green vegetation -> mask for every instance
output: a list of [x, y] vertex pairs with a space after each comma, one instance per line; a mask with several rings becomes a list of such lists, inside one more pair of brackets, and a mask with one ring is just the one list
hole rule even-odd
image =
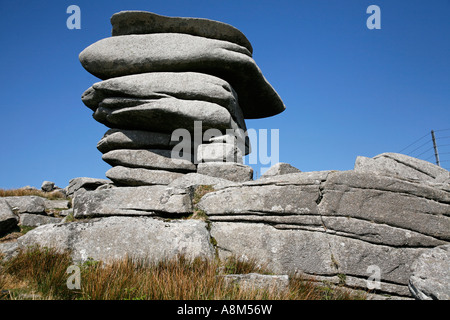
[[192, 215], [187, 218], [198, 219], [205, 221], [208, 221], [208, 217], [206, 213], [203, 210], [199, 209], [198, 204], [203, 196], [207, 194], [208, 193], [213, 192], [215, 191], [212, 185], [199, 185], [194, 191], [193, 199], [192, 200], [193, 208], [194, 210]]
[[241, 300], [264, 299], [272, 300], [289, 299], [301, 300], [338, 299], [363, 299], [364, 295], [358, 295], [342, 287], [321, 286], [317, 283], [295, 276], [291, 277], [289, 290], [280, 292], [258, 289], [244, 290], [236, 286], [228, 286], [220, 275], [232, 273], [247, 273], [251, 272], [270, 273], [253, 260], [241, 261], [233, 256], [225, 261], [196, 259], [190, 260], [182, 256], [177, 258], [156, 263], [124, 259], [111, 264], [90, 260], [79, 266], [81, 274], [81, 289], [67, 289], [68, 274], [67, 269], [73, 262], [68, 251], [63, 253], [47, 248], [31, 248], [26, 251], [22, 251], [9, 261], [0, 263], [0, 299], [13, 299], [94, 300], [171, 300], [198, 300], [221, 299]]

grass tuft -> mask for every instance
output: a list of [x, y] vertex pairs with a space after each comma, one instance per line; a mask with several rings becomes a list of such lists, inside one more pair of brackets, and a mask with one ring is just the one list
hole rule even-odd
[[339, 288], [324, 287], [299, 277], [291, 277], [289, 290], [281, 291], [274, 291], [266, 289], [246, 289], [228, 285], [222, 276], [224, 272], [230, 273], [268, 272], [252, 260], [242, 261], [232, 257], [223, 262], [217, 260], [189, 259], [184, 256], [153, 263], [147, 261], [127, 258], [111, 263], [107, 263], [89, 260], [79, 266], [81, 273], [81, 288], [69, 290], [66, 283], [70, 275], [66, 273], [69, 266], [73, 264], [69, 252], [58, 252], [53, 249], [33, 247], [23, 251], [9, 261], [0, 264], [0, 299], [42, 299], [75, 300], [198, 300], [243, 300], [306, 299], [310, 300], [325, 299], [360, 299], [361, 297]]

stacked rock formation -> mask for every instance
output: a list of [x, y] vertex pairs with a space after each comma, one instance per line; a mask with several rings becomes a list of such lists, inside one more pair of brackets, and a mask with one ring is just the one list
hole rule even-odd
[[[112, 15], [112, 37], [100, 40], [84, 50], [79, 57], [84, 68], [104, 81], [96, 83], [81, 96], [84, 104], [94, 111], [93, 118], [110, 128], [96, 146], [103, 154], [103, 160], [114, 166], [105, 175], [117, 184], [129, 186], [166, 185], [186, 173], [197, 171], [197, 162], [214, 162], [212, 175], [242, 167], [242, 157], [250, 152], [250, 147], [246, 134], [245, 118], [258, 118], [271, 116], [282, 112], [285, 108], [279, 96], [264, 77], [252, 57], [252, 47], [246, 37], [236, 28], [220, 22], [205, 19], [165, 17], [148, 12], [134, 11], [124, 11]], [[201, 169], [207, 173], [212, 169]]]

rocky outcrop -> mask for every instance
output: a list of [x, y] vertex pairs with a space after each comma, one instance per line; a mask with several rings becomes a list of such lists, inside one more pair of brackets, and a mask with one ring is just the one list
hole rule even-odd
[[345, 275], [347, 284], [365, 288], [372, 265], [380, 270], [380, 292], [405, 296], [409, 295], [408, 283], [414, 261], [428, 249], [448, 243], [450, 239], [450, 190], [448, 184], [412, 180], [398, 176], [359, 171], [325, 171], [321, 172], [295, 173], [269, 177], [228, 187], [206, 194], [197, 206], [208, 215], [211, 222], [211, 234], [217, 241], [220, 256], [224, 257], [233, 254], [260, 259], [279, 274], [296, 272], [332, 279], [341, 274]]
[[[51, 200], [38, 196], [15, 196], [13, 197], [8, 197], [0, 198], [0, 212], [3, 212], [3, 216], [10, 218], [5, 220], [10, 222], [11, 228], [17, 225], [29, 227], [35, 227], [46, 224], [61, 222], [60, 211], [69, 209], [69, 199]], [[8, 207], [13, 215], [7, 215]]]
[[[76, 191], [74, 201], [74, 215], [76, 219], [94, 218], [70, 223], [48, 224], [38, 227], [19, 239], [17, 249], [35, 244], [73, 250], [75, 258], [115, 259], [130, 253], [157, 259], [188, 251], [195, 256], [211, 257], [217, 254], [222, 260], [231, 255], [243, 258], [254, 259], [277, 274], [298, 274], [315, 279], [398, 297], [414, 297], [420, 299], [448, 299], [448, 247], [450, 236], [450, 187], [448, 183], [433, 181], [425, 177], [421, 180], [386, 172], [368, 172], [359, 170], [281, 173], [277, 164], [272, 171], [280, 174], [242, 182], [196, 173], [183, 174], [161, 184], [133, 187], [114, 187]], [[191, 219], [201, 211], [207, 223]], [[10, 256], [14, 247], [2, 245]], [[197, 193], [204, 185], [210, 186], [202, 193]], [[240, 280], [239, 276], [230, 283]]]

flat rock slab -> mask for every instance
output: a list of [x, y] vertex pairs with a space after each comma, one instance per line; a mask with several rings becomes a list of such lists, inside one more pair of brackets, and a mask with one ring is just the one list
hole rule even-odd
[[150, 216], [154, 215], [171, 216], [184, 216], [193, 212], [192, 204], [190, 195], [183, 189], [170, 188], [166, 186], [157, 185], [153, 186], [129, 187], [121, 187], [102, 190], [88, 191], [83, 193], [77, 194], [73, 201], [74, 215], [77, 218], [98, 216], [131, 215]]
[[79, 57], [83, 66], [87, 71], [101, 79], [106, 79], [136, 74], [158, 72], [195, 72], [213, 75], [227, 81], [237, 93], [239, 98], [239, 103], [245, 118], [262, 118], [272, 116], [284, 111], [285, 107], [281, 99], [277, 93], [266, 79], [246, 48], [230, 42], [177, 33], [158, 33], [160, 34], [128, 35], [120, 36], [103, 39], [91, 45], [81, 52]]
[[450, 240], [450, 214], [449, 193], [437, 188], [433, 188], [426, 184], [419, 184], [391, 177], [358, 172], [340, 172], [294, 173], [246, 182], [207, 194], [199, 201], [199, 207], [209, 215], [211, 220], [230, 221], [247, 221], [276, 224], [278, 228], [314, 229], [324, 227], [328, 231], [370, 242], [395, 246], [428, 247], [442, 244]]
[[412, 273], [409, 282], [409, 287], [412, 294], [416, 299], [425, 300], [450, 300], [450, 245], [445, 245], [433, 248], [426, 251], [419, 257], [414, 262], [412, 266]]
[[134, 34], [169, 33], [182, 33], [214, 39], [223, 40], [238, 44], [245, 47], [252, 53], [252, 47], [250, 43], [243, 33], [231, 25], [221, 22], [207, 19], [186, 17], [172, 17], [164, 16], [149, 12], [143, 11], [122, 11], [114, 14], [111, 18], [112, 30], [112, 35], [115, 36]]
[[221, 106], [229, 110], [233, 116], [237, 116], [238, 111], [237, 96], [233, 89], [228, 82], [212, 75], [194, 72], [150, 72], [123, 76], [110, 79], [96, 83], [85, 92], [82, 96], [82, 100], [84, 104], [93, 110], [100, 106], [111, 108], [135, 106], [146, 102], [145, 99], [157, 99], [171, 97], [184, 100], [193, 100], [210, 102]]
[[325, 216], [336, 216], [351, 217], [374, 222], [380, 224], [386, 224], [393, 227], [409, 230], [444, 241], [450, 241], [450, 206], [449, 199], [450, 193], [437, 188], [433, 188], [426, 184], [413, 183], [408, 181], [391, 177], [362, 172], [347, 171], [333, 173], [329, 175], [322, 188], [322, 198], [318, 207], [321, 214]]
[[399, 178], [421, 181], [442, 182], [450, 183], [450, 172], [445, 169], [426, 161], [401, 154], [395, 153], [383, 153], [372, 158], [360, 157], [356, 158], [354, 170], [358, 172], [369, 172], [393, 176]]
[[216, 189], [218, 189], [229, 186], [236, 185], [236, 183], [228, 180], [201, 174], [197, 173], [188, 173], [170, 183], [168, 186], [178, 188], [191, 188], [191, 187], [195, 188], [199, 186], [206, 185], [212, 186]]
[[19, 225], [23, 226], [34, 227], [41, 226], [41, 225], [58, 223], [62, 221], [62, 218], [52, 217], [49, 216], [36, 214], [22, 213], [23, 214], [19, 214], [20, 218]]
[[45, 213], [45, 202], [44, 198], [37, 196], [14, 196], [12, 197], [5, 197], [4, 199], [9, 205], [16, 213]]
[[28, 247], [38, 245], [42, 247], [54, 248], [58, 250], [71, 250], [73, 259], [78, 262], [82, 262], [91, 259], [109, 262], [126, 258], [147, 259], [151, 262], [158, 262], [165, 259], [175, 258], [179, 255], [184, 255], [188, 258], [192, 259], [197, 257], [210, 259], [214, 257], [214, 250], [210, 242], [210, 236], [205, 222], [197, 220], [182, 220], [166, 222], [150, 218], [140, 217], [107, 217], [109, 218], [92, 219], [87, 221], [62, 224], [50, 224], [38, 227], [18, 239], [19, 248], [24, 249]]
[[130, 130], [110, 129], [105, 134], [102, 139], [98, 142], [97, 147], [98, 150], [103, 153], [118, 149], [171, 149], [177, 143], [171, 141], [171, 134], [136, 130]]
[[353, 239], [321, 232], [316, 232], [304, 230], [279, 230], [269, 225], [251, 223], [231, 222], [212, 222], [211, 229], [211, 235], [217, 241], [220, 259], [224, 259], [231, 255], [236, 255], [243, 258], [254, 259], [265, 265], [275, 273], [284, 274], [302, 273], [320, 276], [335, 276], [340, 274], [359, 279], [364, 288], [367, 279], [372, 274], [367, 270], [371, 266], [378, 266], [381, 271], [381, 291], [405, 295], [409, 294], [407, 287], [412, 262], [425, 250], [414, 248], [396, 248], [380, 245], [376, 245]]
[[61, 199], [61, 200], [58, 199], [54, 200], [44, 199], [44, 200], [46, 211], [51, 210], [55, 210], [57, 209], [62, 210], [69, 209], [69, 200], [65, 199]]
[[[145, 150], [123, 149], [114, 150], [104, 154], [102, 158], [104, 161], [113, 166], [120, 166], [136, 168], [163, 170], [182, 172], [196, 172], [196, 165], [189, 160], [181, 158], [172, 158], [172, 154], [171, 150], [165, 150], [153, 149]], [[184, 154], [182, 155], [192, 159], [190, 154], [188, 155]]]
[[204, 101], [184, 100], [173, 98], [162, 98], [157, 100], [153, 100], [141, 105], [113, 110], [99, 106], [93, 117], [99, 122], [111, 128], [130, 129], [171, 133], [175, 130], [182, 128], [194, 133], [195, 121], [201, 121], [203, 130], [215, 128], [215, 129], [222, 130], [237, 128], [237, 125], [229, 112], [224, 108], [216, 104]]
[[137, 186], [160, 185], [168, 185], [173, 181], [185, 175], [181, 173], [167, 171], [163, 170], [153, 170], [138, 168], [130, 168], [119, 166], [117, 166], [112, 168], [106, 172], [106, 176], [113, 181], [116, 185]]
[[288, 186], [266, 185], [264, 186], [235, 186], [223, 189], [215, 192], [209, 193], [202, 198], [199, 204], [200, 209], [204, 210], [207, 214], [212, 216], [219, 215], [253, 214], [258, 215], [275, 214], [317, 214], [318, 211], [316, 202], [318, 198], [319, 186], [296, 186], [292, 185]]

